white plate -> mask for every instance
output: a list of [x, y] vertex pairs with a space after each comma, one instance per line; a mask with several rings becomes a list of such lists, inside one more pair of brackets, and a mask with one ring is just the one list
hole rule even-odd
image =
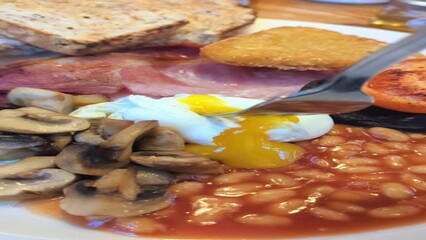
[[[106, 232], [81, 228], [61, 221], [29, 213], [24, 208], [18, 207], [9, 204], [2, 204], [0, 207], [0, 240], [133, 240], [138, 239], [133, 237], [128, 237]], [[272, 20], [266, 19], [258, 19], [254, 25], [249, 28], [246, 32], [254, 32], [280, 26], [307, 26], [332, 30], [347, 34], [351, 34], [363, 37], [373, 38], [387, 42], [393, 42], [407, 35], [404, 33], [366, 28], [327, 24], [323, 24], [293, 21]], [[418, 224], [410, 226], [355, 234], [339, 235], [323, 237], [303, 238], [298, 240], [382, 240], [398, 240], [403, 239], [416, 240], [425, 239], [426, 233], [426, 224]], [[145, 240], [149, 238], [139, 238]]]

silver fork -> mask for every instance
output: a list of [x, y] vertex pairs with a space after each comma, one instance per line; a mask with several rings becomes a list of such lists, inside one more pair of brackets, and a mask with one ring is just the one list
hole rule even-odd
[[315, 114], [319, 113], [330, 114], [351, 112], [363, 109], [372, 105], [374, 101], [371, 97], [361, 92], [361, 88], [365, 82], [387, 67], [413, 54], [418, 52], [426, 47], [426, 28], [424, 30], [413, 34], [370, 55], [348, 68], [330, 80], [318, 87], [309, 90], [301, 91], [290, 96], [279, 96], [268, 99], [263, 102], [246, 109], [235, 112], [223, 114], [213, 114], [205, 116], [226, 116], [271, 114], [274, 115], [297, 114]]

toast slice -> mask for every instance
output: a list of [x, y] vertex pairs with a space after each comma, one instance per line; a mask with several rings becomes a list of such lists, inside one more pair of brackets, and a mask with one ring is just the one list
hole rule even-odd
[[268, 67], [281, 69], [308, 70], [340, 70], [351, 65], [375, 51], [385, 46], [386, 43], [379, 41], [350, 35], [346, 35], [332, 31], [307, 27], [280, 27], [247, 35], [243, 35], [217, 42], [202, 48], [201, 55], [208, 58], [213, 61], [225, 64], [241, 66], [256, 67]]
[[167, 46], [176, 45], [199, 46], [209, 44], [237, 34], [242, 28], [252, 23], [257, 18], [254, 10], [246, 7], [240, 6], [237, 0], [182, 0], [178, 1], [174, 0], [162, 0], [163, 3], [168, 5], [168, 8], [185, 16], [185, 17], [190, 23], [179, 29], [175, 35], [164, 39], [156, 40], [147, 43], [146, 46]]
[[5, 36], [48, 50], [70, 55], [77, 55], [90, 54], [135, 46], [142, 43], [171, 36], [181, 27], [188, 23], [183, 16], [169, 11], [158, 4], [154, 7], [149, 6], [151, 1], [140, 1], [136, 4], [130, 0], [80, 0], [76, 1], [62, 0], [17, 0], [0, 2], [0, 29]]

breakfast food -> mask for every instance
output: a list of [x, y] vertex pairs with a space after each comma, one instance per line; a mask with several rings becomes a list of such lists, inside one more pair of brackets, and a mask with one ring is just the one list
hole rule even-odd
[[115, 1], [85, 1], [17, 1], [0, 3], [0, 28], [4, 36], [44, 49], [69, 55], [84, 55], [138, 46], [203, 45], [216, 41], [235, 34], [238, 30], [254, 21], [255, 15], [252, 9], [239, 6], [235, 0], [207, 1], [196, 1], [192, 0], [178, 1], [163, 0], [159, 1], [141, 1], [137, 0]]
[[363, 91], [375, 99], [374, 105], [387, 109], [403, 112], [409, 112], [413, 113], [426, 114], [426, 58], [420, 59], [410, 59], [393, 66], [380, 74], [371, 80], [363, 87]]
[[178, 30], [177, 33], [169, 37], [148, 42], [145, 46], [171, 46], [182, 45], [197, 46], [209, 44], [237, 34], [243, 27], [252, 23], [256, 17], [254, 10], [238, 6], [238, 2], [235, 0], [209, 0], [205, 1], [191, 0], [174, 1], [170, 0], [165, 0], [164, 2], [169, 5], [167, 7], [185, 16], [185, 19], [189, 21], [189, 23]]
[[[16, 87], [33, 87], [53, 90], [70, 93], [87, 94], [96, 93], [112, 95], [116, 95], [119, 91], [123, 92], [153, 96], [173, 96], [180, 93], [211, 94], [220, 94], [229, 96], [263, 98], [272, 97], [276, 95], [287, 95], [297, 92], [302, 86], [311, 81], [332, 76], [333, 72], [307, 71], [303, 72], [293, 71], [281, 71], [273, 69], [259, 69], [228, 66], [203, 60], [198, 57], [198, 49], [190, 48], [167, 48], [159, 49], [153, 48], [140, 51], [133, 51], [121, 53], [111, 53], [80, 57], [68, 57], [25, 61], [14, 64], [0, 70], [0, 92], [4, 93]], [[169, 85], [166, 89], [163, 84]]]
[[20, 62], [0, 69], [0, 88], [5, 102], [0, 105], [0, 160], [21, 159], [0, 166], [0, 200], [27, 200], [23, 204], [30, 212], [46, 215], [88, 228], [111, 231], [129, 236], [150, 236], [164, 238], [270, 238], [312, 236], [370, 230], [425, 221], [425, 158], [426, 136], [417, 127], [405, 132], [385, 127], [377, 120], [377, 126], [366, 128], [334, 124], [328, 115], [310, 115], [214, 117], [204, 115], [237, 111], [261, 102], [264, 97], [297, 92], [305, 83], [333, 75], [333, 71], [303, 71], [229, 66], [198, 58], [198, 49], [169, 47], [132, 50], [91, 56], [60, 58]]
[[[103, 103], [85, 105], [80, 97], [46, 90], [23, 87], [12, 90], [8, 95], [9, 99], [22, 107], [0, 110], [0, 148], [3, 159], [25, 158], [21, 161], [0, 166], [0, 199], [7, 200], [38, 199], [56, 197], [51, 200], [40, 200], [28, 203], [29, 210], [36, 213], [45, 212], [74, 223], [120, 233], [164, 237], [241, 237], [272, 237], [318, 235], [326, 227], [330, 233], [370, 229], [374, 226], [390, 226], [398, 221], [413, 222], [423, 221], [425, 181], [422, 176], [426, 171], [424, 160], [426, 138], [424, 134], [406, 133], [382, 127], [366, 128], [338, 125], [333, 126], [327, 115], [297, 116], [248, 116], [237, 118], [207, 118], [198, 114], [229, 112], [256, 104], [261, 100], [209, 95], [182, 95], [159, 99], [133, 95], [113, 101], [100, 100], [99, 96], [86, 96]], [[65, 106], [77, 109], [69, 116], [60, 113]], [[62, 189], [63, 197], [56, 198]], [[8, 124], [19, 121], [24, 124]], [[304, 224], [304, 228], [295, 227]]]
[[243, 35], [223, 40], [206, 46], [201, 49], [201, 55], [215, 62], [232, 65], [254, 67], [267, 67], [283, 69], [306, 70], [340, 70], [349, 66], [371, 53], [385, 46], [384, 42], [350, 35], [346, 35], [333, 31], [307, 27], [280, 27], [247, 35]]
[[[174, 34], [176, 30], [188, 22], [179, 15], [165, 10], [157, 9], [152, 10], [148, 9], [149, 4], [133, 4], [129, 1], [30, 1], [0, 2], [0, 28], [5, 36], [48, 50], [71, 55], [77, 55], [108, 51], [120, 48], [134, 46], [152, 40], [166, 37]], [[139, 21], [136, 25], [134, 20]]]

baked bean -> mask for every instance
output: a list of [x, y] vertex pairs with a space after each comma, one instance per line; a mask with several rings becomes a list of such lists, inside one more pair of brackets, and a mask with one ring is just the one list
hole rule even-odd
[[324, 185], [320, 185], [322, 186], [318, 186], [308, 189], [308, 191], [306, 191], [307, 196], [315, 195], [319, 195], [324, 196], [332, 193], [336, 191], [336, 188], [330, 186]]
[[413, 173], [424, 174], [426, 174], [426, 164], [424, 165], [416, 165], [408, 167], [408, 170]]
[[344, 166], [340, 166], [336, 167], [337, 170], [344, 173], [368, 173], [377, 172], [381, 170], [379, 167], [371, 166], [348, 166], [342, 165]]
[[368, 128], [368, 133], [369, 133], [374, 137], [380, 139], [397, 142], [405, 142], [409, 140], [410, 139], [408, 135], [404, 133], [397, 130], [387, 128], [379, 127], [374, 127], [369, 129]]
[[232, 184], [241, 183], [246, 181], [256, 176], [256, 173], [252, 172], [234, 172], [236, 173], [231, 173], [223, 174], [219, 176], [214, 179], [214, 182], [220, 184]]
[[359, 205], [352, 203], [345, 202], [333, 201], [334, 202], [329, 202], [327, 203], [327, 207], [328, 207], [335, 210], [346, 213], [361, 213], [366, 211], [366, 208], [363, 207]]
[[297, 195], [297, 192], [293, 190], [283, 189], [268, 189], [266, 190], [262, 190], [253, 195], [247, 196], [248, 201], [252, 203], [256, 203], [256, 204], [260, 203], [275, 202], [284, 200], [293, 197]]
[[253, 183], [239, 183], [241, 184], [236, 184], [234, 185], [217, 188], [214, 193], [214, 195], [218, 196], [231, 197], [238, 197], [255, 193], [263, 187], [261, 184]]
[[335, 200], [344, 201], [355, 202], [368, 201], [372, 200], [376, 198], [376, 196], [367, 192], [351, 190], [344, 190], [342, 191], [336, 191], [331, 194], [330, 197]]
[[376, 208], [369, 211], [368, 210], [368, 215], [373, 217], [382, 218], [395, 218], [406, 217], [418, 214], [420, 211], [417, 207], [408, 205], [393, 205], [395, 206], [382, 207]]
[[385, 164], [390, 167], [395, 169], [399, 169], [405, 167], [407, 163], [406, 162], [401, 156], [395, 155], [387, 155], [389, 156], [385, 156], [384, 159]]
[[344, 145], [340, 145], [339, 148], [342, 150], [349, 150], [358, 151], [358, 152], [363, 150], [362, 146], [357, 144], [342, 144]]
[[343, 213], [337, 211], [322, 207], [317, 207], [309, 209], [311, 210], [308, 211], [314, 216], [322, 219], [334, 221], [345, 221], [350, 220], [350, 218], [347, 214]]
[[114, 227], [127, 231], [138, 233], [147, 233], [164, 232], [167, 230], [167, 226], [153, 219], [146, 217], [123, 217], [119, 218], [116, 218], [113, 223]]
[[412, 148], [408, 145], [410, 144], [398, 142], [384, 142], [383, 144], [387, 147], [397, 150], [402, 151], [410, 151], [411, 149]]
[[305, 201], [306, 200], [294, 198], [296, 199], [290, 199], [282, 202], [271, 204], [266, 207], [267, 211], [273, 214], [283, 215], [287, 215], [297, 213], [301, 211], [306, 208], [306, 204]]
[[236, 218], [235, 221], [239, 222], [240, 223], [253, 225], [274, 226], [283, 226], [288, 225], [292, 223], [292, 220], [288, 218], [284, 217], [271, 215], [261, 214], [250, 214], [242, 216]]
[[277, 174], [271, 173], [269, 174], [265, 174], [260, 177], [260, 180], [265, 183], [269, 184], [274, 185], [285, 187], [291, 187], [295, 186], [299, 184], [299, 181], [296, 180], [292, 177], [287, 176], [282, 174]]
[[[426, 144], [416, 144], [414, 148], [415, 152], [421, 155], [426, 155]], [[426, 158], [425, 156], [422, 157]]]
[[345, 138], [338, 136], [326, 136], [328, 135], [321, 137], [318, 142], [319, 145], [324, 146], [335, 146], [346, 142]]
[[373, 154], [377, 154], [382, 155], [391, 153], [389, 152], [391, 151], [387, 148], [379, 144], [375, 143], [366, 143], [365, 146], [365, 150], [370, 153]]
[[300, 170], [292, 172], [293, 175], [299, 177], [317, 180], [331, 180], [335, 178], [335, 175], [332, 173], [325, 172], [314, 169], [310, 170]]
[[343, 164], [351, 166], [369, 165], [378, 165], [379, 163], [379, 161], [375, 159], [369, 158], [360, 158], [354, 157], [352, 158], [351, 158], [339, 160], [340, 163]]
[[390, 183], [382, 183], [380, 186], [380, 191], [383, 195], [392, 199], [403, 200], [403, 199], [407, 199], [414, 195], [414, 191], [410, 188], [400, 183], [392, 182], [388, 182]]
[[204, 185], [203, 183], [197, 182], [181, 182], [173, 185], [169, 188], [171, 192], [175, 193], [176, 195], [181, 197], [185, 196], [189, 196], [195, 194], [199, 192], [203, 189]]
[[335, 151], [331, 152], [331, 154], [333, 158], [342, 159], [351, 157], [355, 156], [359, 154], [359, 151], [351, 150], [338, 150], [340, 151]]
[[327, 133], [327, 135], [331, 135], [333, 136], [338, 135], [342, 135], [347, 134], [346, 127], [342, 125], [334, 125], [331, 130]]
[[239, 210], [242, 204], [238, 199], [232, 198], [233, 199], [227, 198], [223, 198], [203, 196], [198, 196], [200, 197], [193, 198], [192, 208], [195, 210], [188, 216], [188, 222], [199, 225], [210, 225], [214, 224], [223, 219], [227, 217], [227, 214], [235, 212]]
[[426, 181], [425, 181], [420, 177], [410, 173], [405, 173], [401, 175], [401, 180], [406, 184], [418, 190], [425, 191], [426, 191]]
[[377, 173], [373, 173], [371, 174], [353, 175], [352, 175], [349, 177], [353, 180], [360, 181], [371, 181], [375, 182], [388, 181], [392, 179], [393, 178], [392, 175], [388, 174]]
[[333, 164], [325, 160], [321, 159], [318, 160], [313, 163], [319, 167], [328, 168], [329, 168], [335, 164]]

